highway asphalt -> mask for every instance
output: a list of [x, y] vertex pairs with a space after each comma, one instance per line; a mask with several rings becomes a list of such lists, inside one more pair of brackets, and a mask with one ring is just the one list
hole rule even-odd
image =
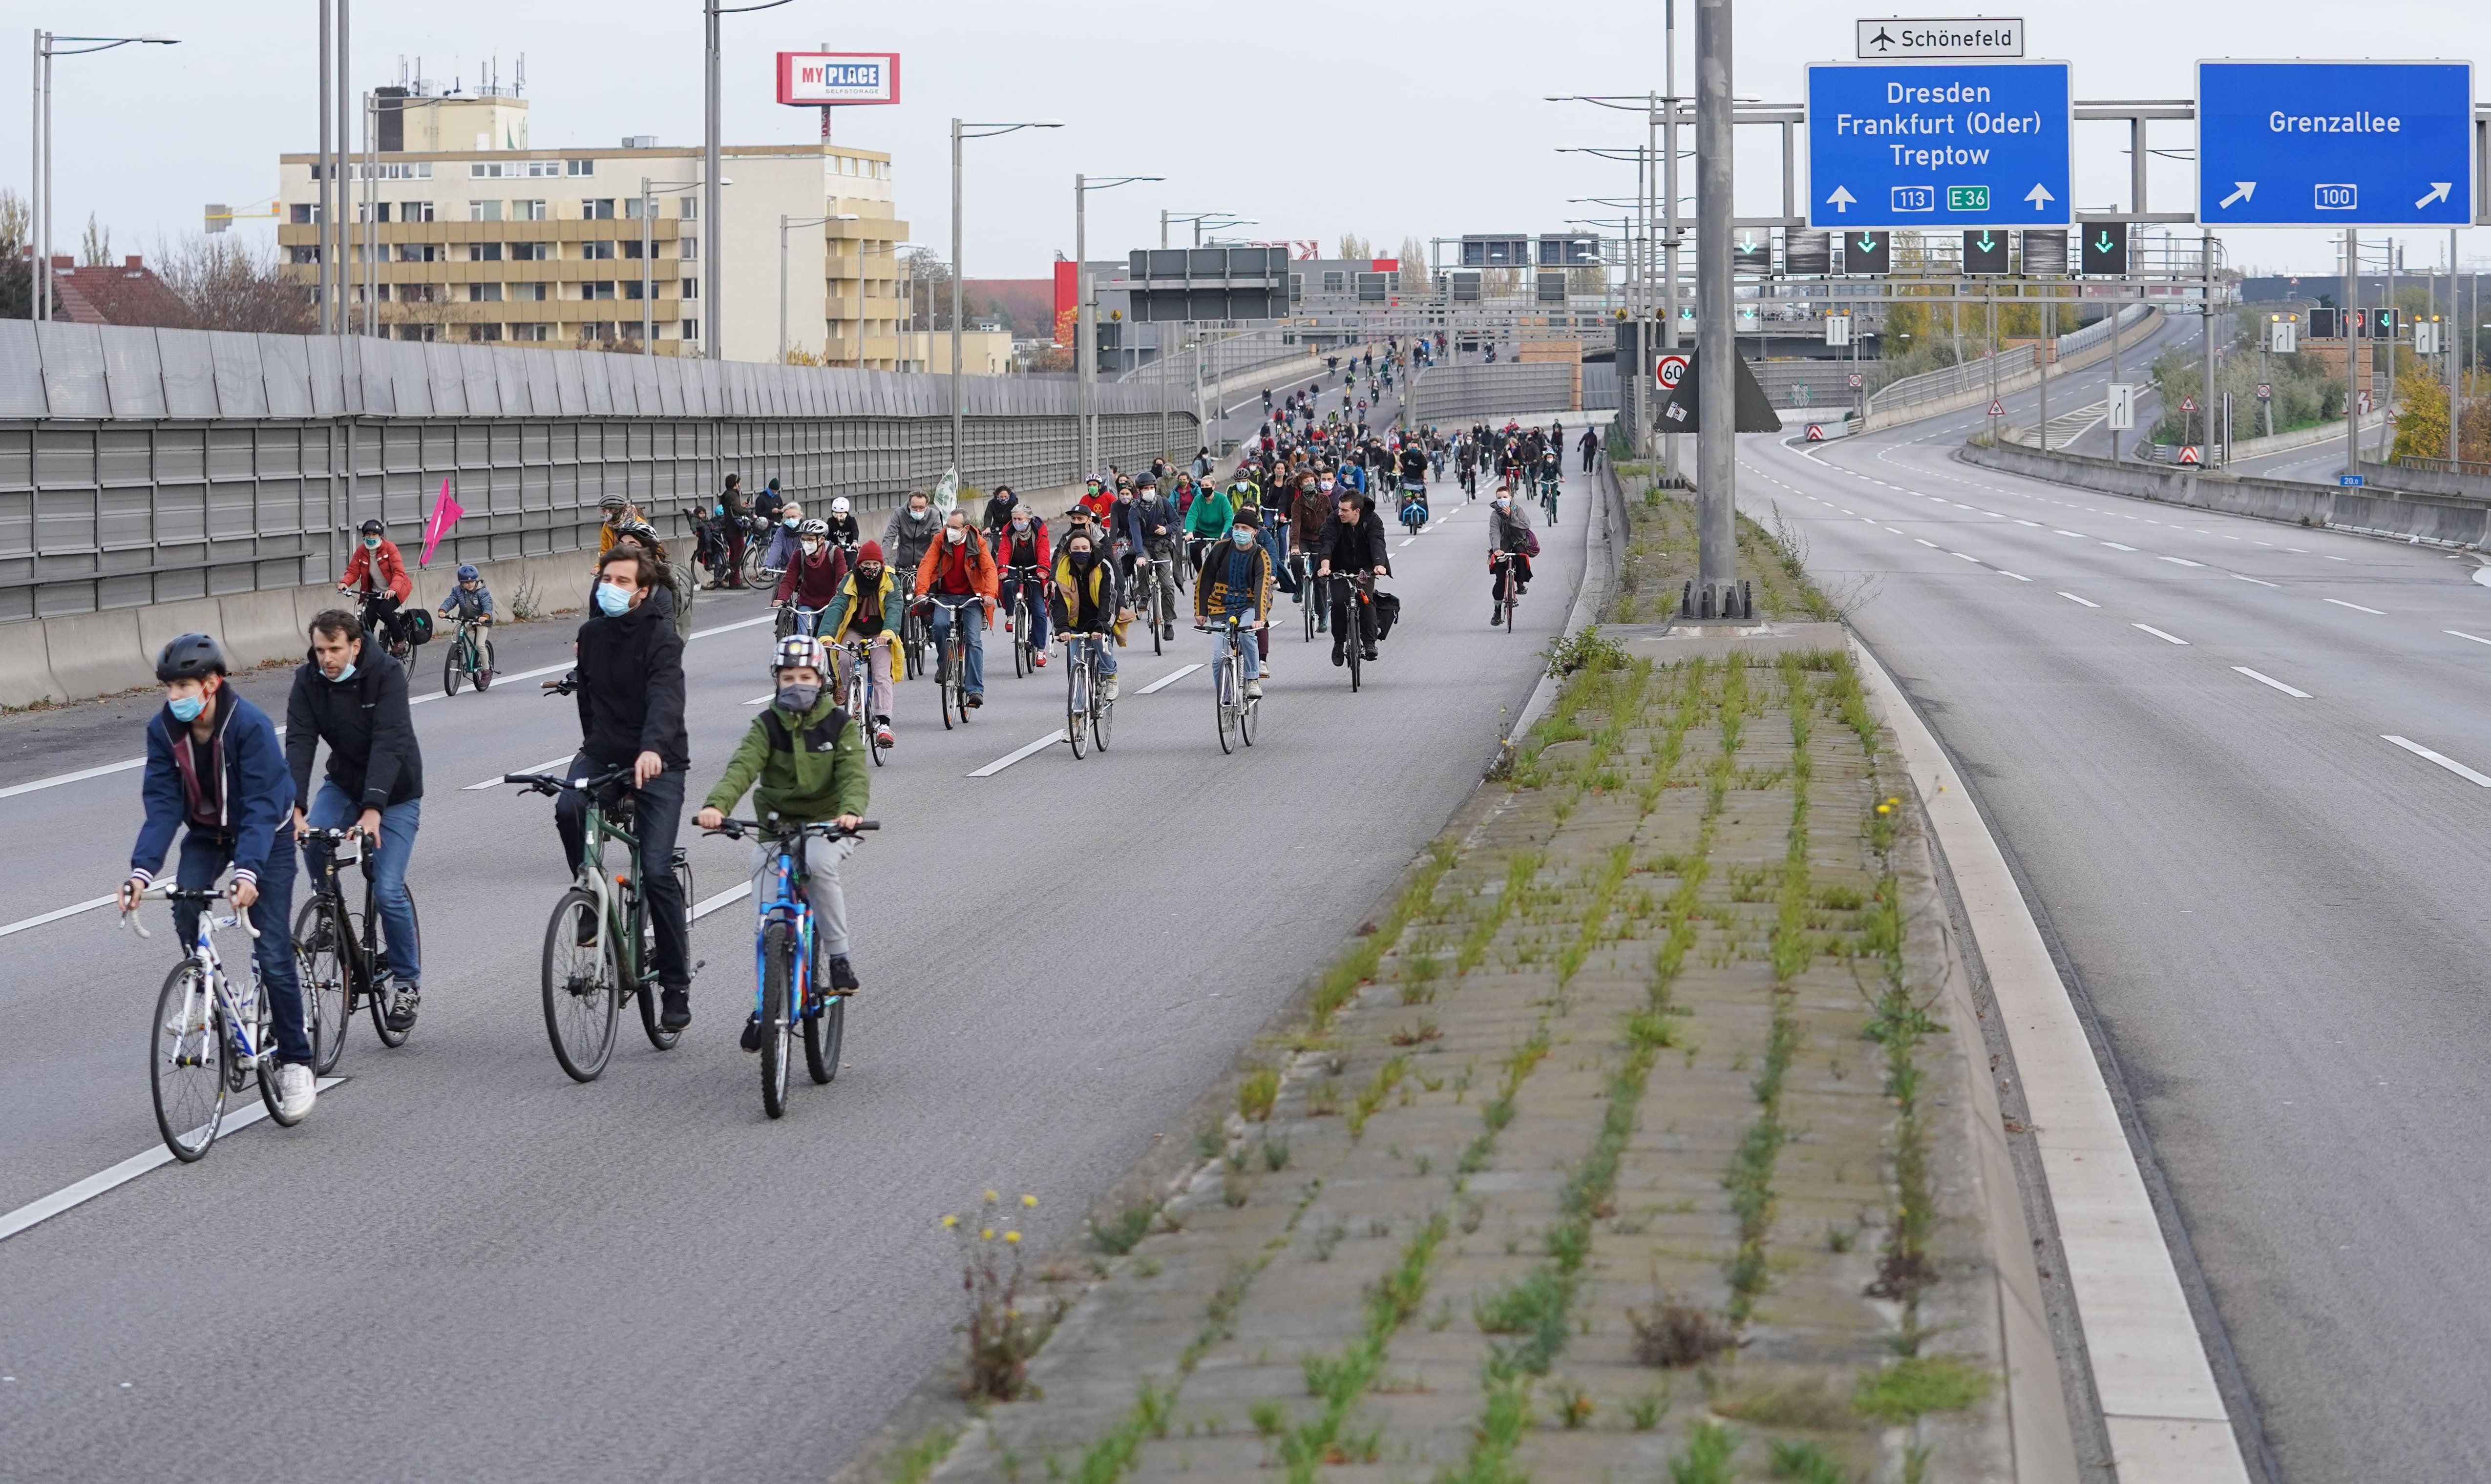
[[2473, 563], [2435, 550], [2106, 496], [1974, 467], [1950, 457], [1977, 416], [1805, 449], [1763, 435], [1743, 440], [1740, 502], [1762, 519], [1777, 512], [1803, 540], [1818, 580], [1849, 602], [1851, 620], [1929, 718], [1978, 796], [2108, 1040], [2194, 1256], [2283, 1480], [2481, 1478], [2491, 1470], [2491, 1310], [2472, 1296], [2491, 1254], [2491, 1183], [2472, 1154], [2491, 1134], [2478, 1085], [2491, 1016], [2482, 988], [2491, 926], [2477, 900], [2491, 792], [2491, 596]]
[[[480, 782], [570, 754], [574, 713], [516, 672], [565, 663], [573, 619], [520, 626], [502, 636], [504, 685], [418, 707], [427, 788], [415, 873], [426, 953], [423, 1019], [405, 1049], [387, 1052], [358, 1024], [334, 1087], [301, 1127], [233, 1132], [198, 1166], [160, 1168], [0, 1242], [0, 1475], [32, 1479], [820, 1480], [956, 1345], [957, 1268], [937, 1218], [990, 1187], [1040, 1194], [1033, 1247], [1070, 1237], [1086, 1204], [1158, 1140], [1192, 1138], [1181, 1116], [1467, 796], [1531, 687], [1582, 568], [1582, 520], [1558, 527], [1514, 634], [1489, 630], [1480, 507], [1443, 505], [1428, 534], [1392, 539], [1405, 618], [1360, 694], [1293, 626], [1278, 633], [1257, 745], [1224, 758], [1216, 742], [1201, 638], [1187, 627], [1165, 657], [1128, 648], [1112, 750], [1077, 761], [1056, 744], [981, 779], [967, 776], [1061, 725], [1061, 668], [1015, 681], [1002, 644], [990, 648], [988, 705], [961, 731], [941, 729], [924, 684], [903, 687], [898, 750], [873, 780], [877, 835], [847, 869], [862, 978], [838, 1082], [798, 1086], [785, 1120], [762, 1117], [756, 1061], [733, 1046], [751, 995], [749, 904], [730, 903], [695, 925], [695, 1022], [676, 1051], [653, 1053], [629, 1023], [602, 1081], [576, 1086], [553, 1063], [537, 1006], [543, 923], [567, 879], [544, 800]], [[50, 781], [136, 755], [147, 697], [0, 719], [1, 929], [0, 1212], [158, 1148], [144, 1069], [150, 1006], [173, 954], [161, 905], [142, 944], [102, 910], [16, 925], [111, 889], [139, 819], [135, 771]], [[765, 690], [769, 632], [755, 598], [705, 594], [689, 656], [694, 796], [712, 782]], [[692, 837], [701, 898], [743, 880], [743, 847]], [[282, 705], [284, 674], [245, 682], [263, 704]]]

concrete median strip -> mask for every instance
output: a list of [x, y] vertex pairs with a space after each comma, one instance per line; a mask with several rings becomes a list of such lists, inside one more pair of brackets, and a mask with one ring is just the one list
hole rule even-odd
[[2123, 1484], [2245, 1484], [2248, 1473], [2144, 1179], [2064, 980], [1993, 835], [1935, 738], [1871, 653], [1855, 643], [1854, 650], [1882, 715], [1896, 738], [1957, 888], [2022, 1081], [2117, 1470]]

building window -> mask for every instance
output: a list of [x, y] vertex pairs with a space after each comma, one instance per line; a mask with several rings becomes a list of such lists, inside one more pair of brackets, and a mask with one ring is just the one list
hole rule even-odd
[[611, 280], [583, 280], [579, 285], [579, 298], [584, 301], [609, 301], [616, 298], [615, 283]]
[[429, 201], [400, 201], [399, 206], [399, 220], [410, 223], [430, 222], [435, 219], [433, 203]]
[[511, 326], [511, 338], [517, 341], [532, 342], [545, 342], [549, 337], [547, 325], [541, 323], [523, 323]]
[[[620, 242], [621, 257], [631, 260], [638, 260], [642, 258], [642, 245], [637, 239], [627, 239]], [[651, 243], [649, 256], [654, 259], [658, 254], [656, 250], [657, 244]]]
[[582, 220], [611, 220], [616, 218], [614, 198], [597, 199], [583, 199], [582, 204]]
[[615, 243], [610, 240], [588, 240], [578, 244], [581, 260], [612, 260], [615, 256]]
[[679, 198], [679, 217], [685, 219], [698, 219], [698, 202], [696, 196], [686, 194]]
[[699, 340], [701, 333], [699, 320], [688, 318], [680, 321], [679, 337], [685, 340]]
[[679, 240], [679, 256], [687, 262], [699, 258], [699, 240], [695, 237], [684, 237]]
[[468, 261], [501, 261], [503, 257], [503, 244], [497, 242], [472, 244], [468, 245]]
[[511, 219], [517, 220], [539, 221], [549, 219], [548, 203], [542, 199], [530, 200], [514, 200], [511, 202]]
[[374, 298], [376, 302], [388, 303], [391, 296], [391, 286], [387, 283], [381, 283], [375, 286]]
[[472, 342], [500, 341], [503, 337], [503, 326], [497, 323], [471, 325], [467, 327], [467, 338]]
[[699, 279], [695, 277], [687, 277], [680, 280], [680, 297], [686, 300], [698, 299]]
[[511, 299], [517, 301], [545, 302], [550, 298], [548, 283], [541, 282], [508, 284]]
[[470, 200], [469, 205], [469, 221], [498, 221], [503, 219], [503, 203], [499, 200]]
[[396, 247], [396, 260], [400, 262], [425, 262], [443, 261], [446, 244], [398, 244]]
[[592, 159], [576, 159], [564, 161], [566, 173], [572, 177], [582, 177], [593, 176], [596, 172], [596, 161]]
[[396, 327], [399, 340], [430, 342], [438, 338], [438, 326], [432, 325], [402, 324]]
[[637, 301], [643, 299], [643, 284], [638, 279], [626, 279], [620, 281], [621, 297], [626, 300]]
[[314, 209], [313, 205], [297, 203], [290, 207], [290, 225], [314, 224]]
[[508, 245], [509, 256], [512, 261], [546, 261], [550, 258], [549, 243], [513, 243]]
[[1324, 271], [1323, 276], [1323, 291], [1327, 293], [1340, 293], [1346, 290], [1345, 273], [1341, 271]]
[[496, 282], [473, 283], [468, 285], [468, 301], [477, 303], [499, 302], [503, 299], [503, 285]]
[[296, 246], [288, 248], [289, 260], [292, 264], [301, 265], [316, 264], [319, 260], [317, 247], [308, 246]]

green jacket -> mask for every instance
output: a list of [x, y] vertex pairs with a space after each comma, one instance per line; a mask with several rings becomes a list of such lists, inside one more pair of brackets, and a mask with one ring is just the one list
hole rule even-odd
[[1185, 529], [1189, 535], [1215, 539], [1226, 536], [1233, 523], [1234, 508], [1224, 491], [1205, 488], [1198, 490], [1188, 509]]
[[704, 804], [730, 813], [748, 788], [753, 792], [756, 809], [763, 818], [772, 813], [793, 821], [815, 822], [866, 812], [869, 791], [868, 769], [856, 729], [826, 689], [812, 710], [799, 717], [773, 704], [756, 718]]

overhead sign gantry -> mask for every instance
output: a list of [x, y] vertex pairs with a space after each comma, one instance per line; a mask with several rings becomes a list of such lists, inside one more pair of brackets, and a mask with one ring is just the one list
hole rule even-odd
[[2208, 226], [2463, 227], [2475, 221], [2474, 102], [2470, 62], [2259, 62], [2205, 61], [2198, 63], [2198, 218]]
[[1825, 63], [1808, 66], [1805, 113], [1809, 158], [1808, 224], [1819, 227], [1994, 227], [2067, 225], [2070, 216], [2069, 165], [2073, 112], [2070, 68], [2065, 61], [2022, 62]]

